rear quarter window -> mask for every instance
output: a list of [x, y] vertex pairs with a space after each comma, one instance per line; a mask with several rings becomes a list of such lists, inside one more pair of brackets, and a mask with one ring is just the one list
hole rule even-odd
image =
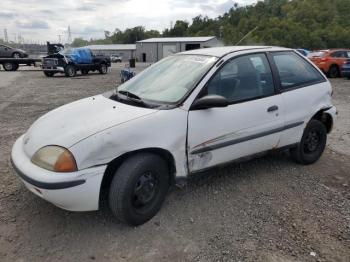
[[279, 52], [271, 54], [276, 65], [280, 80], [281, 89], [284, 90], [291, 88], [299, 87], [307, 85], [310, 85], [325, 81], [325, 79], [320, 72], [304, 59], [295, 53], [293, 52]]

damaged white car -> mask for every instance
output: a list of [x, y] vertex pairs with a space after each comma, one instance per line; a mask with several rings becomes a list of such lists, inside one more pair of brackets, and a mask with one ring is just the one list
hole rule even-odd
[[180, 180], [203, 170], [235, 160], [275, 149], [289, 149], [293, 158], [301, 164], [311, 164], [318, 160], [325, 149], [327, 135], [331, 130], [336, 117], [336, 110], [331, 101], [332, 88], [325, 76], [308, 59], [289, 49], [273, 47], [239, 46], [193, 50], [167, 57], [147, 69], [112, 92], [80, 100], [56, 109], [39, 118], [14, 144], [11, 157], [14, 169], [29, 190], [40, 197], [66, 210], [77, 211], [97, 210], [102, 197], [106, 195], [113, 214], [119, 219], [132, 225], [139, 225], [151, 219], [159, 210], [170, 186]]

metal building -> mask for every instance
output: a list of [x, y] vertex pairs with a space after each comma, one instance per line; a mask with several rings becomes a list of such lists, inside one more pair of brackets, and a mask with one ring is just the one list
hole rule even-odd
[[139, 62], [156, 62], [165, 57], [172, 54], [189, 50], [204, 48], [214, 47], [223, 45], [221, 41], [214, 36], [210, 36], [206, 37], [178, 37], [156, 38], [152, 38], [136, 42], [136, 57]]
[[116, 55], [122, 57], [123, 62], [124, 61], [128, 61], [130, 58], [134, 58], [135, 56], [136, 45], [134, 44], [107, 44], [103, 45], [90, 45], [85, 47], [91, 49], [94, 54], [98, 55], [98, 54], [107, 56]]

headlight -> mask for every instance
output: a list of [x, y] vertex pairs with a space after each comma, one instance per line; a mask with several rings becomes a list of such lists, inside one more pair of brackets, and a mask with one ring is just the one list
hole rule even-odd
[[56, 146], [45, 146], [37, 151], [33, 156], [31, 160], [36, 165], [48, 170], [58, 172], [72, 172], [77, 171], [77, 166], [74, 157], [70, 151], [62, 147]]

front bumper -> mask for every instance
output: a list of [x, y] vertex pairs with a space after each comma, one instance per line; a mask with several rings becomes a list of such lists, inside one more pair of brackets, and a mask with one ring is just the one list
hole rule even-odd
[[42, 70], [45, 72], [49, 72], [60, 73], [64, 73], [64, 71], [65, 71], [63, 67], [44, 67], [43, 65]]
[[106, 167], [105, 165], [86, 169], [75, 172], [67, 173], [60, 173], [49, 171], [34, 165], [26, 154], [23, 149], [23, 136], [21, 136], [15, 143], [12, 149], [11, 159], [14, 169], [25, 185], [31, 192], [61, 208], [72, 211], [86, 211], [97, 210], [99, 206], [99, 199], [101, 183]]

